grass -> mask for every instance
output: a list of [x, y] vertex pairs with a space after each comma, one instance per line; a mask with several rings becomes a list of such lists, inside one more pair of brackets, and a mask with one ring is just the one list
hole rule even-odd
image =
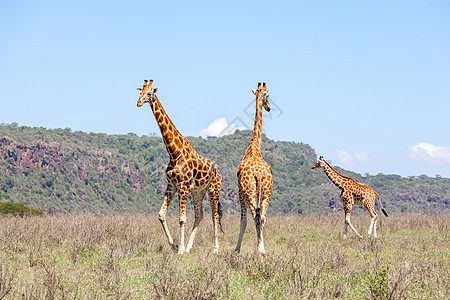
[[[249, 299], [318, 299], [333, 298], [356, 299], [450, 299], [449, 272], [450, 271], [449, 216], [401, 215], [386, 218], [379, 216], [378, 239], [356, 239], [351, 231], [348, 240], [342, 240], [344, 216], [269, 216], [264, 235], [267, 255], [262, 259], [256, 254], [256, 231], [250, 219], [242, 246], [241, 254], [235, 255], [234, 250], [239, 230], [239, 218], [234, 216], [226, 216], [223, 221], [224, 233], [220, 237], [220, 254], [214, 256], [211, 219], [206, 216], [200, 227], [196, 241], [190, 254], [181, 257], [170, 250], [156, 216], [59, 216], [32, 217], [0, 217], [0, 299]], [[361, 233], [367, 231], [370, 221], [369, 216], [353, 216], [352, 223]], [[178, 236], [177, 218], [173, 216], [169, 218], [169, 226], [174, 236]], [[192, 215], [187, 225], [192, 226]]]

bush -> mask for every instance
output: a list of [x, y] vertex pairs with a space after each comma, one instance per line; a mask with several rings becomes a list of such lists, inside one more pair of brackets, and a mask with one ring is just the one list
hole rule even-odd
[[22, 217], [25, 215], [43, 215], [43, 211], [41, 210], [29, 208], [25, 206], [31, 204], [27, 202], [22, 203], [18, 203], [6, 202], [4, 203], [0, 203], [0, 214], [11, 214], [15, 216], [19, 216]]

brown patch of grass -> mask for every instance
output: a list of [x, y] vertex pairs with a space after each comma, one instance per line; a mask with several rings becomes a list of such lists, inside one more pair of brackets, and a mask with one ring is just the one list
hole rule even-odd
[[[378, 239], [357, 239], [350, 233], [347, 240], [342, 240], [344, 221], [342, 216], [301, 216], [269, 217], [264, 235], [267, 254], [263, 259], [256, 254], [256, 237], [254, 225], [250, 219], [239, 256], [233, 252], [240, 227], [238, 217], [224, 217], [223, 224], [225, 233], [220, 236], [220, 255], [213, 255], [212, 227], [207, 216], [199, 228], [198, 237], [190, 254], [180, 257], [169, 248], [157, 217], [131, 216], [55, 216], [15, 218], [0, 217], [0, 299], [83, 299], [87, 298], [144, 299], [216, 299], [220, 298], [243, 299], [361, 298], [384, 299], [428, 298], [437, 299], [449, 298], [449, 216], [405, 215], [379, 218]], [[354, 216], [352, 222], [359, 232], [366, 232], [371, 220], [366, 216]], [[179, 236], [176, 218], [168, 225], [174, 236]]]

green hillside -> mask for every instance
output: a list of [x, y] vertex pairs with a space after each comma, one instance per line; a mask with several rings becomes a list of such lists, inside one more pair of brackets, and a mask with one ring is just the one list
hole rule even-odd
[[[164, 172], [168, 162], [168, 155], [160, 137], [138, 136], [134, 134], [114, 135], [74, 132], [69, 129], [54, 129], [22, 127], [14, 125], [0, 125], [0, 201], [31, 203], [30, 207], [43, 209], [51, 213], [57, 212], [109, 214], [116, 213], [155, 213], [159, 211], [166, 184]], [[342, 204], [339, 198], [339, 191], [328, 179], [322, 171], [309, 169], [317, 157], [314, 149], [304, 143], [276, 142], [263, 137], [261, 150], [264, 158], [272, 167], [274, 178], [274, 190], [269, 210], [269, 214], [328, 214], [342, 211]], [[364, 176], [337, 168], [340, 172], [374, 188], [381, 195], [384, 206], [389, 213], [416, 212], [450, 214], [450, 179], [423, 176], [406, 178], [395, 175]], [[207, 139], [188, 137], [192, 144], [199, 153], [215, 161], [223, 176], [222, 195], [221, 200], [226, 211], [236, 214], [239, 210], [236, 171], [250, 139], [251, 131], [238, 131], [231, 135]], [[177, 212], [177, 201], [171, 205], [171, 212]], [[209, 203], [203, 206], [208, 212]], [[360, 207], [355, 213], [363, 211]]]

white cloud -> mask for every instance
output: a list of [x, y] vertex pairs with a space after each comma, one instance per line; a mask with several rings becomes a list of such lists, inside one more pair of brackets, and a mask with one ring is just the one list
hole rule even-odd
[[354, 155], [355, 158], [363, 162], [364, 162], [368, 163], [372, 161], [371, 159], [365, 151], [360, 151], [362, 152], [355, 152]]
[[410, 157], [428, 162], [429, 163], [440, 163], [444, 162], [446, 163], [450, 163], [450, 147], [446, 147], [436, 146], [435, 145], [423, 142], [421, 142], [413, 146], [408, 146], [408, 153]]
[[359, 161], [361, 162], [368, 163], [372, 161], [372, 160], [365, 151], [355, 152], [353, 154], [349, 153], [344, 150], [340, 149], [336, 149], [336, 154], [338, 159], [340, 163], [344, 165], [351, 166], [353, 165], [355, 161]]
[[353, 161], [353, 159], [351, 155], [344, 150], [338, 149], [336, 149], [337, 159], [338, 157], [339, 162], [345, 165], [352, 165]]
[[237, 129], [243, 130], [246, 128], [241, 128], [236, 126], [234, 123], [228, 124], [226, 118], [219, 118], [214, 121], [205, 129], [200, 130], [199, 135], [205, 138], [209, 136], [213, 136], [220, 137], [224, 135], [226, 135], [234, 133]]

